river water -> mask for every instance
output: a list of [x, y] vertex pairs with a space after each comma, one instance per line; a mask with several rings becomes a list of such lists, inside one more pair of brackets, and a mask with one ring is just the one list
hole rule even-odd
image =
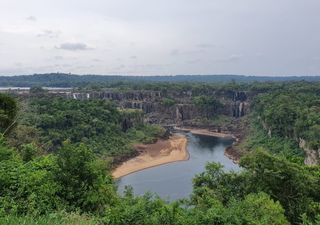
[[188, 139], [188, 143], [187, 147], [191, 158], [187, 161], [175, 162], [147, 169], [130, 174], [121, 178], [118, 182], [118, 192], [123, 193], [125, 186], [129, 185], [132, 186], [136, 195], [141, 195], [149, 191], [157, 194], [161, 197], [167, 200], [175, 200], [188, 197], [192, 191], [192, 180], [195, 175], [204, 171], [207, 162], [218, 162], [222, 164], [227, 172], [231, 170], [235, 171], [239, 171], [239, 166], [224, 155], [224, 150], [234, 142], [230, 139], [184, 133]]

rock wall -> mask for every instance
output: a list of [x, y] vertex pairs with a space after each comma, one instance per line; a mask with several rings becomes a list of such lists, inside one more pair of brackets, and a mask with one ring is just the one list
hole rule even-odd
[[246, 114], [247, 104], [246, 106], [247, 97], [245, 92], [241, 92], [237, 91], [233, 93], [233, 98], [232, 113], [233, 117], [237, 118], [242, 117]]
[[319, 165], [320, 157], [319, 159], [320, 153], [320, 149], [316, 150], [314, 149], [310, 149], [307, 144], [305, 140], [301, 138], [299, 138], [299, 147], [303, 149], [305, 153], [305, 158], [304, 163], [307, 165]]
[[[113, 101], [119, 107], [125, 109], [140, 109], [146, 114], [146, 118], [151, 122], [155, 123], [168, 124], [182, 123], [197, 118], [211, 118], [218, 114], [238, 118], [246, 115], [249, 111], [250, 100], [247, 92], [239, 91], [213, 89], [205, 90], [165, 90], [161, 91], [143, 90], [135, 90], [121, 91], [114, 89], [107, 89], [100, 91], [73, 90], [68, 89], [64, 90], [50, 90], [47, 94], [55, 96], [65, 97], [69, 99], [83, 100], [100, 99]], [[199, 107], [193, 104], [193, 98], [200, 95], [213, 96], [221, 102], [223, 106], [217, 110]], [[162, 102], [165, 97], [174, 100], [175, 104], [168, 106]]]

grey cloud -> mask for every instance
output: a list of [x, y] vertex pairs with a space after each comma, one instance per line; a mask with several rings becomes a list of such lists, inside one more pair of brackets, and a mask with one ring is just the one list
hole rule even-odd
[[61, 32], [59, 31], [50, 30], [46, 29], [47, 30], [44, 30], [36, 36], [38, 37], [42, 37], [55, 38], [59, 37], [59, 36]]
[[63, 60], [65, 58], [61, 56], [55, 56], [54, 59], [57, 60]]
[[214, 60], [215, 62], [224, 63], [229, 63], [236, 62], [240, 61], [243, 57], [243, 55], [239, 54], [233, 54], [227, 57]]
[[26, 18], [26, 20], [34, 22], [37, 21], [37, 18], [33, 16], [30, 16]]
[[188, 64], [196, 64], [201, 62], [201, 60], [199, 59], [192, 59], [194, 60], [189, 60], [185, 62]]
[[175, 56], [180, 54], [180, 50], [178, 49], [173, 49], [170, 53], [170, 55]]
[[[284, 0], [280, 1], [272, 0], [254, 1], [250, 0], [232, 1], [205, 0], [201, 1], [171, 0], [156, 1], [144, 0], [125, 0], [121, 1], [113, 0], [106, 1], [96, 0], [87, 1], [83, 0], [78, 1], [76, 6], [64, 0], [21, 1], [17, 0], [0, 1], [4, 6], [0, 8], [0, 67], [1, 71], [12, 69], [11, 74], [21, 73], [48, 72], [57, 70], [47, 65], [48, 61], [61, 64], [72, 61], [74, 72], [111, 74], [113, 67], [123, 64], [127, 67], [120, 72], [132, 70], [132, 73], [149, 74], [160, 74], [165, 73], [176, 74], [199, 73], [207, 74], [218, 73], [236, 73], [252, 75], [273, 75], [282, 74], [286, 75], [319, 74], [320, 30], [319, 0], [301, 1]], [[77, 65], [88, 64], [96, 65], [93, 70], [86, 68], [76, 69]], [[135, 66], [141, 62], [152, 65], [160, 63], [173, 65], [160, 67], [143, 65]], [[23, 58], [28, 59], [21, 68], [12, 63]], [[103, 63], [94, 62], [93, 59], [102, 59]], [[57, 29], [62, 32], [58, 35], [54, 33]], [[79, 58], [77, 59], [70, 58], [70, 54]], [[55, 59], [55, 55], [64, 57]], [[77, 55], [74, 53], [91, 53]], [[137, 60], [130, 56], [138, 56]], [[28, 61], [32, 67], [28, 67]], [[10, 57], [5, 57], [9, 53]]]
[[64, 50], [73, 51], [78, 51], [89, 50], [93, 48], [88, 47], [88, 45], [84, 43], [63, 43], [59, 46], [55, 48]]
[[120, 70], [126, 68], [126, 65], [122, 64], [120, 65], [116, 67], [115, 66], [115, 70]]
[[13, 64], [17, 67], [22, 67], [23, 65], [23, 63], [19, 62], [17, 62]]
[[215, 45], [204, 43], [200, 43], [202, 44], [197, 44], [196, 47], [199, 48], [211, 48], [215, 46]]
[[205, 53], [205, 49], [189, 50], [186, 51], [178, 49], [173, 49], [170, 53], [171, 56], [186, 55], [193, 55], [203, 53]]
[[133, 60], [137, 59], [137, 56], [131, 56], [130, 59], [134, 59]]

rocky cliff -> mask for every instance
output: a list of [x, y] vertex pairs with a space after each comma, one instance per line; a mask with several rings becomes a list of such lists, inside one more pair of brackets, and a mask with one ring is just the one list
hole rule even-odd
[[[62, 89], [47, 90], [46, 94], [63, 97], [71, 99], [81, 100], [100, 99], [113, 101], [120, 109], [140, 109], [146, 114], [146, 118], [152, 123], [158, 123], [163, 125], [168, 124], [181, 124], [188, 123], [197, 118], [203, 119], [204, 118], [209, 119], [218, 115], [222, 115], [235, 118], [243, 117], [244, 115], [248, 114], [252, 93], [249, 93], [242, 91], [211, 89], [207, 90], [164, 90], [160, 91], [152, 90], [131, 90], [121, 91], [117, 89], [108, 89], [97, 91]], [[204, 107], [194, 104], [193, 98], [200, 96], [212, 97], [221, 103], [221, 107], [210, 107], [210, 105], [206, 105]], [[165, 99], [170, 99], [173, 104], [165, 104]]]
[[[190, 121], [196, 118], [211, 118], [217, 115], [223, 115], [235, 118], [243, 117], [245, 115], [249, 112], [250, 99], [246, 92], [229, 90], [225, 91], [213, 90], [208, 91], [205, 93], [197, 93], [191, 90], [187, 91], [172, 91], [174, 90], [158, 91], [130, 90], [131, 91], [106, 90], [104, 91], [72, 91], [64, 93], [65, 97], [73, 99], [83, 100], [94, 99], [101, 99], [110, 100], [116, 103], [120, 108], [129, 109], [139, 109], [146, 113], [146, 116], [151, 123], [167, 124], [182, 124], [186, 121]], [[217, 109], [211, 109], [210, 107], [202, 108], [193, 103], [193, 98], [200, 95], [215, 97], [223, 105]], [[175, 103], [171, 105], [164, 104], [164, 98], [169, 98]]]

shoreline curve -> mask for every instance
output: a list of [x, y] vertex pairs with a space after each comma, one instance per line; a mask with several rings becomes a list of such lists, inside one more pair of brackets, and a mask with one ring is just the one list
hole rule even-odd
[[223, 138], [231, 138], [236, 140], [237, 142], [237, 138], [232, 134], [228, 133], [223, 133], [209, 130], [209, 129], [190, 128], [183, 127], [174, 127], [175, 130], [180, 131], [189, 132], [193, 134], [200, 135], [216, 137]]
[[113, 170], [112, 175], [116, 180], [124, 176], [146, 169], [162, 165], [180, 161], [185, 161], [189, 160], [190, 156], [187, 147], [187, 139], [185, 135], [178, 134], [174, 134], [167, 140], [159, 140], [153, 144], [141, 144], [134, 146], [140, 153], [139, 155], [123, 163]]

